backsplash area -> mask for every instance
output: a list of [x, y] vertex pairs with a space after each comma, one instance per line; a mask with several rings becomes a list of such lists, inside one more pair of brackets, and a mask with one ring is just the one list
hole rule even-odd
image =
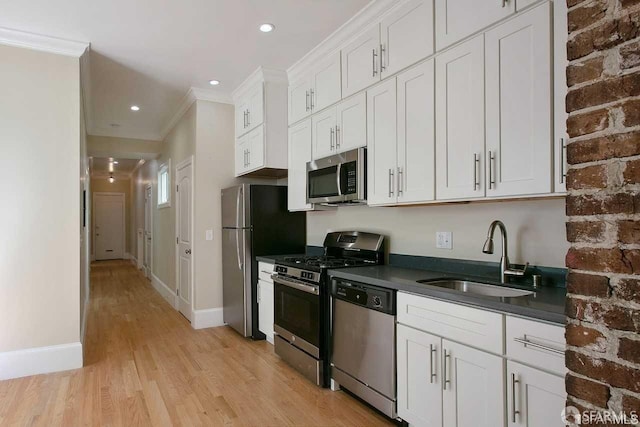
[[[523, 263], [528, 262], [532, 265], [563, 268], [568, 247], [565, 228], [565, 198], [554, 199], [501, 202], [491, 202], [386, 208], [382, 207], [374, 208], [363, 206], [342, 207], [329, 211], [311, 212], [307, 214], [307, 245], [312, 246], [322, 246], [326, 232], [350, 229], [380, 233], [388, 237], [387, 251], [392, 254], [498, 262], [502, 248], [499, 234], [495, 235], [495, 253], [491, 255], [482, 254], [482, 248], [490, 223], [496, 219], [502, 220], [508, 230], [509, 256], [511, 263]], [[435, 233], [441, 231], [452, 231], [453, 249], [436, 249]]]

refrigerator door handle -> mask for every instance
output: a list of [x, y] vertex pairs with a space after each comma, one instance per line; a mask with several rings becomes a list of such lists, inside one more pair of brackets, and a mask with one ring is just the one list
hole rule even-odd
[[241, 186], [237, 194], [236, 207], [236, 228], [240, 228], [244, 225], [241, 225], [241, 216], [242, 218], [241, 209], [241, 201], [243, 198], [243, 189]]
[[238, 266], [239, 270], [243, 270], [243, 264], [242, 259], [240, 255], [240, 237], [239, 235], [241, 231], [240, 229], [236, 229], [236, 248], [237, 254]]

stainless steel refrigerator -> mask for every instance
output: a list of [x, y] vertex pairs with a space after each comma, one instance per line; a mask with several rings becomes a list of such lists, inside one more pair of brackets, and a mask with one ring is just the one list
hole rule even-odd
[[256, 257], [263, 255], [300, 254], [305, 252], [306, 242], [306, 214], [302, 212], [288, 212], [287, 203], [287, 187], [244, 184], [222, 190], [223, 308], [223, 321], [247, 338], [262, 339], [266, 338], [258, 329], [257, 283], [258, 273]]

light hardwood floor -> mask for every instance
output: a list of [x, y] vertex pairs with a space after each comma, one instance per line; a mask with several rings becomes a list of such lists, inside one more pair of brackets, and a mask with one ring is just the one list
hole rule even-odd
[[193, 330], [187, 320], [166, 303], [139, 271], [126, 261], [96, 262], [92, 267], [92, 288], [85, 344], [85, 367], [77, 370], [0, 382], [0, 426], [95, 426], [177, 425], [234, 426], [246, 425], [263, 426], [367, 426], [392, 425], [389, 421], [346, 394], [317, 388], [282, 362], [266, 341], [254, 342], [244, 339], [227, 327]]

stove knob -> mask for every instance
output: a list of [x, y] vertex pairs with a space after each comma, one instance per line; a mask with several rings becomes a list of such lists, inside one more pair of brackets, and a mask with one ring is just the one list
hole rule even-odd
[[382, 306], [382, 302], [380, 297], [378, 296], [374, 296], [372, 300], [375, 307], [380, 307]]

